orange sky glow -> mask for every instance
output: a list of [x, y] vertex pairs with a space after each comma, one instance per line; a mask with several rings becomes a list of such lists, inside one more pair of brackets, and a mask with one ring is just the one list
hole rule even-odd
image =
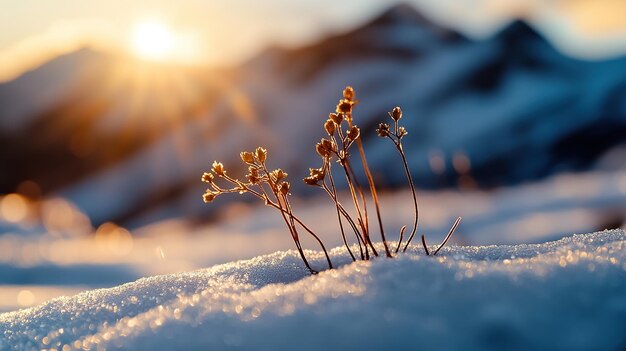
[[[65, 0], [28, 0], [20, 1], [0, 0], [3, 10], [0, 14], [0, 82], [10, 80], [56, 56], [86, 46], [129, 54], [144, 59], [195, 65], [234, 65], [249, 58], [267, 46], [274, 44], [289, 46], [299, 45], [316, 40], [330, 33], [349, 29], [391, 6], [391, 2], [370, 0], [335, 2], [329, 0], [293, 2], [285, 0], [272, 0], [261, 2], [242, 0], [219, 2], [188, 1], [182, 4], [174, 1], [121, 0], [80, 2]], [[504, 2], [496, 0], [460, 1], [412, 0], [415, 7], [435, 20], [453, 27], [475, 37], [485, 36], [514, 17], [522, 17], [530, 21], [562, 50], [575, 56], [594, 58], [626, 54], [626, 3], [622, 0], [568, 0], [548, 1], [516, 0]]]

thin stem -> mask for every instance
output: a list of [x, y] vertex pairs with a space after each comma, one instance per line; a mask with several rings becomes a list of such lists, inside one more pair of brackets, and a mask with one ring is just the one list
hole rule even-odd
[[[347, 165], [348, 161], [346, 158], [339, 160], [344, 171], [349, 188], [352, 198], [353, 203], [357, 212], [359, 226], [361, 227], [362, 237], [363, 242], [365, 246], [365, 253], [366, 259], [369, 259], [369, 254], [367, 246], [368, 240], [369, 235], [362, 219], [362, 214], [358, 200], [356, 194], [353, 181], [350, 175], [349, 169]], [[374, 250], [375, 256], [379, 256], [378, 255]]]
[[433, 253], [433, 255], [436, 255], [439, 251], [447, 242], [453, 234], [458, 226], [460, 222], [463, 219], [460, 217], [458, 217], [455, 221], [453, 225], [450, 229], [448, 233], [443, 241], [439, 246]]
[[370, 188], [370, 192], [374, 202], [382, 240], [384, 245], [385, 251], [387, 257], [392, 257], [391, 253], [388, 246], [385, 236], [382, 220], [381, 218], [379, 202], [376, 189], [373, 178], [367, 163], [362, 143], [360, 136], [357, 140], [357, 144], [359, 152], [363, 166]]
[[398, 241], [395, 251], [394, 249], [394, 254], [397, 254], [401, 245], [401, 243], [403, 239], [403, 235], [406, 228], [406, 225], [404, 225], [400, 230], [400, 232]]
[[355, 187], [358, 191], [359, 196], [363, 205], [364, 221], [365, 227], [367, 233], [369, 237], [370, 230], [369, 232], [369, 224], [367, 207], [367, 203], [364, 191], [357, 178], [353, 168], [352, 167], [348, 159], [345, 165], [350, 173], [355, 185]]
[[421, 238], [422, 244], [426, 254], [428, 257], [430, 254], [430, 253], [427, 246], [425, 237], [422, 233]]
[[310, 234], [317, 240], [321, 247], [324, 253], [328, 263], [330, 269], [334, 268], [333, 267], [333, 266], [327, 251], [323, 243], [319, 237], [299, 220], [297, 216], [296, 218], [292, 213], [291, 206], [287, 197], [283, 195], [283, 198], [289, 211], [289, 213], [291, 220], [295, 220], [296, 221]]
[[395, 142], [394, 142], [402, 160], [407, 178], [411, 189], [414, 207], [414, 221], [412, 230], [410, 234], [404, 247], [403, 252], [407, 250], [408, 246], [417, 232], [418, 227], [419, 213], [418, 203], [417, 199], [416, 192], [413, 180], [411, 173], [409, 169], [407, 160], [403, 150], [401, 142]]
[[[348, 244], [343, 226], [340, 212], [338, 203], [336, 190], [330, 169], [329, 161], [326, 161], [327, 168], [328, 172], [328, 176], [331, 186], [332, 190], [332, 194], [330, 194], [332, 199], [335, 203], [336, 207], [337, 217], [339, 224], [343, 241], [353, 261], [356, 261], [356, 259], [350, 248]], [[328, 189], [325, 183], [324, 188], [328, 193]]]
[[[357, 239], [362, 260], [365, 259], [362, 248], [361, 244], [362, 238], [361, 240], [361, 235], [356, 225], [353, 220], [349, 214], [343, 206], [343, 205], [336, 200], [336, 194], [333, 199], [336, 203], [336, 207], [348, 222], [353, 230]], [[323, 188], [331, 198], [334, 196], [333, 195], [324, 183]]]

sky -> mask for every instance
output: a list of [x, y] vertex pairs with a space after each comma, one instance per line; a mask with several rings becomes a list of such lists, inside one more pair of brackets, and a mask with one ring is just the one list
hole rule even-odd
[[[297, 46], [317, 40], [332, 33], [348, 30], [381, 12], [396, 1], [358, 0], [303, 0], [299, 1], [281, 0], [176, 1], [148, 0], [0, 0], [0, 82], [10, 80], [56, 56], [85, 46], [131, 53], [137, 55], [158, 51], [160, 60], [188, 64], [219, 65], [234, 65], [249, 58], [268, 45]], [[586, 59], [595, 59], [626, 54], [626, 0], [407, 0], [419, 10], [436, 21], [457, 29], [472, 37], [484, 37], [514, 18], [524, 18], [533, 24], [566, 53]], [[154, 41], [141, 50], [137, 41], [146, 41], [139, 28], [153, 28], [148, 33], [166, 32], [168, 40], [148, 34], [147, 41]]]

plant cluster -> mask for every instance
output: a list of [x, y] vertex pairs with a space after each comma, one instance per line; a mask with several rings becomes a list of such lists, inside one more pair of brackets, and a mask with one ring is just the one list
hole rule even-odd
[[[414, 221], [408, 238], [404, 241], [406, 225], [401, 228], [395, 249], [390, 247], [385, 234], [376, 187], [367, 162], [361, 139], [361, 132], [353, 119], [353, 110], [357, 102], [353, 87], [346, 87], [334, 113], [330, 114], [323, 126], [327, 136], [315, 145], [315, 149], [321, 160], [321, 167], [309, 169], [309, 176], [303, 179], [305, 184], [322, 189], [329, 196], [335, 207], [338, 223], [344, 244], [353, 261], [358, 259], [368, 260], [379, 255], [372, 241], [367, 205], [366, 192], [358, 180], [354, 168], [351, 152], [355, 147], [358, 151], [360, 165], [366, 177], [370, 195], [374, 204], [378, 226], [386, 257], [392, 257], [398, 254], [401, 248], [404, 253], [418, 231], [419, 211], [416, 191], [402, 143], [403, 138], [409, 133], [399, 122], [402, 117], [402, 110], [397, 106], [388, 114], [394, 124], [380, 123], [375, 131], [379, 137], [390, 139], [400, 156], [412, 194], [414, 209]], [[251, 194], [262, 200], [265, 204], [278, 210], [288, 229], [305, 266], [313, 273], [318, 273], [308, 263], [301, 244], [298, 229], [304, 230], [318, 242], [324, 252], [329, 268], [333, 268], [329, 255], [323, 243], [317, 235], [294, 214], [289, 198], [291, 185], [286, 179], [287, 173], [280, 169], [270, 171], [266, 165], [268, 151], [261, 147], [252, 152], [240, 152], [241, 159], [249, 168], [244, 180], [234, 178], [227, 174], [222, 163], [214, 162], [211, 171], [203, 173], [202, 180], [211, 187], [202, 195], [205, 202], [212, 202], [217, 196], [228, 193]], [[355, 215], [351, 215], [339, 200], [333, 168], [334, 164], [339, 166], [340, 177], [345, 177], [351, 197]], [[421, 234], [421, 242], [426, 255], [436, 255], [447, 242], [459, 225], [461, 218], [458, 217], [441, 244], [431, 252], [426, 242], [425, 236]], [[359, 251], [354, 253], [347, 238], [344, 220], [354, 235]], [[230, 184], [228, 188], [222, 188], [216, 183], [216, 177]]]

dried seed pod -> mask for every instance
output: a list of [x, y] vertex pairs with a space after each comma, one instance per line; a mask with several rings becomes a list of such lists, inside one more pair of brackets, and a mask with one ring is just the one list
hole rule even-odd
[[203, 201], [206, 203], [212, 202], [216, 197], [218, 194], [219, 193], [215, 193], [209, 190], [207, 190], [203, 195]]
[[386, 137], [388, 136], [390, 131], [390, 127], [388, 124], [384, 123], [380, 123], [378, 126], [378, 128], [376, 130], [377, 135], [381, 137]]
[[315, 169], [316, 168], [310, 168], [310, 177], [315, 179], [318, 180], [323, 180], [325, 177], [325, 173], [323, 168], [319, 168]]
[[399, 135], [398, 135], [400, 138], [408, 134], [408, 131], [404, 128], [406, 127], [399, 127], [398, 131]]
[[343, 100], [340, 100], [336, 107], [336, 112], [339, 113], [350, 113], [352, 109], [353, 103], [350, 101], [345, 99], [341, 99]]
[[344, 115], [340, 113], [332, 113], [330, 114], [329, 115], [329, 119], [336, 123], [338, 125], [340, 125], [342, 123]]
[[322, 139], [319, 143], [316, 144], [316, 150], [319, 155], [325, 158], [330, 157], [332, 153], [333, 149], [333, 145], [331, 141], [326, 139]]
[[254, 166], [250, 166], [248, 169], [250, 175], [252, 175], [256, 177], [259, 177], [259, 169]]
[[203, 182], [211, 184], [214, 179], [214, 178], [213, 174], [206, 172], [204, 172], [201, 179], [202, 181]]
[[258, 147], [256, 150], [256, 157], [260, 163], [264, 163], [266, 161], [267, 157], [267, 150], [261, 147]]
[[214, 162], [212, 165], [212, 171], [219, 176], [223, 176], [226, 173], [224, 167], [222, 163], [215, 161]]
[[395, 107], [390, 114], [392, 119], [397, 122], [398, 120], [402, 118], [402, 111], [400, 107]]
[[329, 136], [333, 136], [336, 130], [336, 125], [334, 121], [330, 119], [329, 119], [325, 122], [324, 127], [324, 128], [329, 135]]
[[273, 178], [277, 181], [278, 181], [282, 180], [286, 178], [288, 174], [281, 169], [277, 169], [273, 171], [272, 170], [271, 174]]
[[283, 195], [287, 195], [289, 193], [290, 187], [290, 183], [288, 182], [281, 182], [279, 186], [279, 190]]
[[246, 177], [250, 183], [255, 185], [259, 183], [261, 179], [260, 179], [257, 174], [256, 176], [252, 174], [247, 174]]
[[355, 93], [354, 89], [350, 86], [347, 86], [343, 91], [343, 95], [344, 99], [348, 100], [353, 101], [355, 97]]
[[353, 141], [359, 138], [360, 134], [360, 130], [357, 126], [353, 125], [350, 130], [347, 134], [347, 138], [348, 138]]
[[303, 179], [303, 182], [308, 185], [313, 186], [318, 186], [319, 179], [313, 178], [315, 177], [310, 176]]
[[251, 152], [245, 152], [245, 151], [240, 153], [240, 156], [243, 162], [251, 164], [254, 163], [254, 154]]

